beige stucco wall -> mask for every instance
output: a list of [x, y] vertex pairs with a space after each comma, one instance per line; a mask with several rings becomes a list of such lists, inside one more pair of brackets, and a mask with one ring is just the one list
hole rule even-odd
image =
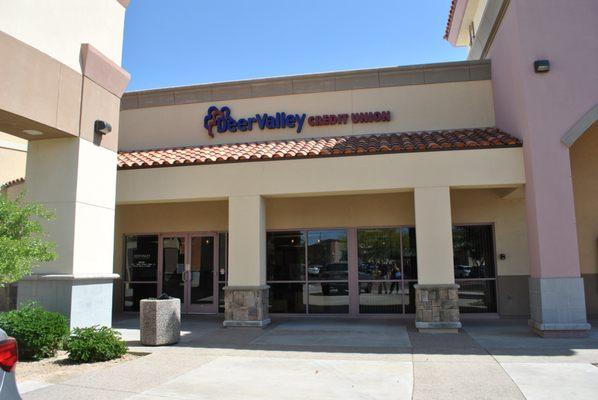
[[117, 204], [224, 199], [230, 196], [254, 195], [295, 197], [299, 195], [357, 194], [368, 192], [393, 192], [421, 187], [449, 186], [454, 187], [495, 187], [519, 185], [525, 182], [521, 147], [497, 149], [446, 151], [416, 153], [337, 157], [291, 160], [234, 163], [127, 170], [119, 171], [117, 183]]
[[121, 63], [122, 45], [124, 26], [125, 8], [116, 0], [24, 0], [12, 1], [0, 1], [0, 30], [40, 50], [76, 71], [81, 72], [80, 59], [80, 47], [82, 43], [90, 43], [118, 65]]
[[25, 175], [27, 153], [22, 151], [4, 148], [0, 147], [0, 185], [11, 180], [24, 177]]
[[598, 273], [598, 123], [594, 123], [594, 125], [579, 138], [570, 149], [574, 196], [576, 212], [577, 230], [581, 269], [581, 274]]
[[362, 227], [408, 225], [415, 225], [413, 198], [413, 192], [407, 193], [396, 193], [361, 195], [288, 198], [269, 198], [266, 202], [266, 229], [326, 228], [345, 227]]
[[[172, 147], [207, 144], [231, 143], [296, 138], [337, 136], [351, 134], [383, 133], [405, 131], [485, 127], [494, 126], [494, 117], [491, 82], [487, 80], [376, 88], [229, 100], [230, 101], [207, 102], [125, 110], [121, 112], [119, 149], [125, 150]], [[266, 113], [282, 112], [315, 115], [373, 111], [390, 111], [393, 119], [389, 122], [352, 124], [316, 127], [310, 127], [306, 121], [300, 134], [296, 134], [296, 129], [258, 129], [255, 125], [253, 131], [217, 134], [211, 139], [203, 125], [203, 119], [210, 105], [231, 107], [231, 116], [236, 119]]]
[[24, 177], [26, 168], [26, 157], [27, 141], [5, 133], [0, 132], [0, 185], [11, 180]]
[[[330, 228], [347, 227], [415, 226], [415, 217], [413, 192], [359, 195], [282, 198], [266, 198], [266, 229]], [[454, 224], [479, 223], [493, 223], [495, 228], [496, 252], [507, 254], [506, 260], [498, 260], [498, 275], [525, 275], [529, 273], [526, 238], [524, 199], [504, 199], [493, 189], [451, 190], [452, 219]], [[124, 234], [196, 231], [228, 231], [228, 201], [206, 201], [202, 202], [120, 205], [116, 209], [115, 272], [120, 273], [122, 257], [122, 238]]]
[[194, 231], [228, 231], [228, 205], [226, 201], [176, 203], [160, 204], [130, 205], [117, 206], [115, 216], [115, 273], [122, 274], [122, 254], [123, 235], [141, 233], [160, 233]]

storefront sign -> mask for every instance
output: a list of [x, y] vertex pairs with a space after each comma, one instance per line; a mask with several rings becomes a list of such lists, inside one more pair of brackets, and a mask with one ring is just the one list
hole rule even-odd
[[347, 124], [350, 118], [352, 123], [381, 122], [391, 121], [390, 111], [362, 112], [347, 114], [328, 114], [311, 116], [307, 119], [307, 114], [288, 114], [284, 112], [276, 112], [273, 116], [267, 113], [257, 114], [253, 117], [234, 119], [231, 115], [231, 109], [226, 106], [219, 108], [215, 106], [210, 106], [204, 119], [204, 126], [208, 131], [209, 137], [214, 137], [214, 127], [218, 133], [231, 132], [241, 132], [252, 131], [255, 126], [260, 129], [295, 129], [298, 134], [302, 131], [306, 118], [309, 125], [314, 127], [332, 125]]

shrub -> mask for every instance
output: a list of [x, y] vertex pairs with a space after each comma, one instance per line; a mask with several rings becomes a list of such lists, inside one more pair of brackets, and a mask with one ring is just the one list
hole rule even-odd
[[69, 335], [69, 327], [67, 318], [58, 313], [50, 312], [43, 309], [38, 305], [34, 303], [23, 305], [20, 309], [2, 313], [0, 313], [0, 326], [8, 335], [13, 337], [17, 340], [20, 358], [36, 360], [52, 356], [62, 347], [63, 340]]
[[77, 328], [73, 329], [72, 335], [68, 338], [66, 347], [69, 354], [70, 359], [77, 362], [94, 362], [111, 360], [122, 356], [126, 353], [128, 349], [118, 332], [105, 326], [95, 326], [86, 328]]

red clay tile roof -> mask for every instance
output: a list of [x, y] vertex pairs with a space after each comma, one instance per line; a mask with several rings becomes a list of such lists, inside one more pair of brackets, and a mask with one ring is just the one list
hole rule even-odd
[[26, 182], [24, 177], [20, 177], [22, 178], [18, 178], [5, 182], [4, 184], [0, 185], [0, 189], [5, 189], [18, 184]]
[[520, 140], [494, 128], [381, 134], [319, 138], [303, 138], [263, 142], [209, 145], [193, 147], [120, 152], [118, 156], [118, 169], [127, 169], [146, 168], [217, 163], [282, 159], [312, 158], [346, 155], [418, 152], [448, 150], [497, 148], [522, 146]]
[[446, 40], [448, 38], [450, 31], [454, 14], [456, 8], [456, 4], [458, 0], [452, 0], [446, 25], [444, 37], [442, 37]]

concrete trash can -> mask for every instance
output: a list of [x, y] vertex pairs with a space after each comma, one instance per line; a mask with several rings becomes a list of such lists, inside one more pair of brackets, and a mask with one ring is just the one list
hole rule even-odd
[[169, 298], [167, 299], [146, 299], [140, 300], [140, 340], [143, 345], [154, 346], [174, 344], [178, 342], [180, 338], [180, 299], [176, 298]]

